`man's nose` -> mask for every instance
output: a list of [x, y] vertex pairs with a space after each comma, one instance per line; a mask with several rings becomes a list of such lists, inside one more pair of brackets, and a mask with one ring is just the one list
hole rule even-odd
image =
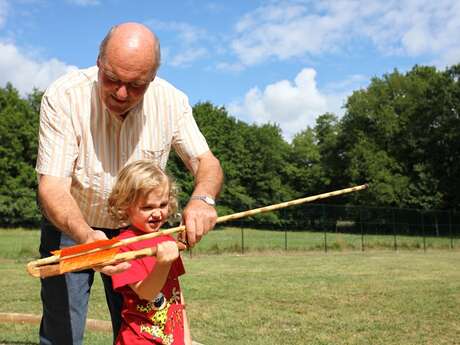
[[128, 96], [128, 92], [127, 87], [125, 84], [121, 84], [117, 90], [116, 93], [117, 98], [121, 100], [126, 100]]

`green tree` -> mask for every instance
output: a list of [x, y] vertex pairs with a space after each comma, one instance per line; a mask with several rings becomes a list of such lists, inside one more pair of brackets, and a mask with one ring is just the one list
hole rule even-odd
[[288, 175], [290, 183], [296, 192], [296, 197], [300, 197], [314, 193], [323, 186], [329, 184], [329, 182], [322, 167], [322, 158], [314, 129], [308, 128], [295, 135], [292, 141], [289, 158]]
[[[230, 116], [224, 107], [217, 107], [209, 102], [197, 103], [193, 108], [194, 116], [200, 129], [205, 137], [211, 150], [221, 162], [225, 177], [225, 182], [217, 205], [218, 213], [221, 215], [228, 214], [246, 209], [250, 207], [254, 204], [254, 200], [246, 190], [245, 180], [244, 176], [248, 173], [250, 158], [246, 146], [244, 134], [249, 125]], [[182, 206], [186, 203], [193, 189], [193, 177], [187, 172], [179, 158], [173, 154], [168, 164], [168, 168], [178, 181], [182, 188], [181, 201]]]
[[451, 165], [458, 151], [458, 134], [459, 127], [458, 112], [458, 79], [453, 68], [443, 73], [432, 67], [416, 66], [404, 75], [396, 71], [379, 78], [373, 78], [368, 88], [354, 92], [347, 102], [345, 116], [341, 119], [342, 131], [339, 145], [343, 151], [341, 155], [347, 178], [352, 182], [359, 182], [358, 179], [365, 179], [371, 183], [371, 190], [369, 195], [377, 204], [403, 207], [440, 208], [455, 207], [457, 198], [451, 197], [452, 183], [456, 164]]
[[248, 171], [249, 158], [244, 135], [243, 134], [248, 126], [243, 122], [237, 120], [229, 115], [227, 111], [224, 107], [215, 107], [209, 102], [204, 103], [199, 103], [194, 106], [194, 114], [200, 128], [205, 136], [212, 151], [219, 158], [221, 162], [225, 177], [225, 181], [222, 192], [220, 197], [219, 210], [221, 214], [240, 211], [249, 207], [254, 202], [247, 191], [244, 181], [244, 176]]
[[[220, 159], [225, 175], [225, 181], [218, 205], [218, 211], [221, 215], [267, 205], [287, 200], [293, 195], [287, 179], [289, 146], [283, 138], [279, 127], [273, 124], [249, 125], [230, 116], [224, 107], [216, 107], [209, 102], [204, 102], [194, 106], [194, 116], [212, 151]], [[253, 225], [262, 224], [274, 225], [281, 222], [280, 216], [276, 213], [262, 215], [245, 221]]]
[[316, 135], [318, 148], [321, 158], [321, 166], [324, 175], [318, 182], [324, 191], [324, 187], [328, 187], [330, 189], [334, 189], [339, 188], [344, 185], [344, 181], [341, 175], [342, 169], [340, 158], [340, 148], [338, 144], [338, 140], [341, 129], [340, 123], [338, 117], [330, 112], [317, 117], [314, 129]]
[[0, 88], [0, 217], [3, 226], [14, 226], [21, 225], [26, 226], [37, 225], [40, 217], [35, 200], [37, 181], [36, 175], [34, 170], [37, 152], [38, 120], [37, 104], [41, 98], [41, 93], [36, 90], [26, 99], [21, 98], [17, 91], [11, 84], [7, 84], [5, 88]]
[[[258, 125], [254, 124], [247, 127], [245, 131], [242, 133], [245, 139], [248, 157], [247, 162], [248, 166], [242, 181], [245, 186], [248, 193], [255, 202], [250, 207], [259, 207], [281, 202], [291, 199], [294, 193], [292, 188], [289, 184], [289, 173], [290, 167], [288, 159], [290, 152], [289, 144], [283, 138], [279, 126], [272, 124], [266, 124]], [[272, 212], [263, 214], [256, 218], [260, 220], [260, 224], [275, 225], [279, 225], [283, 220], [279, 212]]]
[[[440, 200], [439, 205], [443, 208], [458, 208], [460, 204], [460, 182], [458, 177], [460, 172], [460, 165], [458, 159], [460, 155], [460, 85], [459, 81], [460, 75], [460, 64], [451, 67], [441, 73], [419, 68], [420, 74], [424, 72], [430, 77], [421, 106], [422, 121], [421, 125], [426, 130], [419, 140], [418, 145], [425, 149], [425, 160], [430, 163], [418, 170], [420, 175], [424, 176], [426, 180], [436, 181], [436, 187], [434, 191], [429, 189], [426, 195], [434, 197]], [[426, 188], [427, 183], [422, 180], [419, 188]]]

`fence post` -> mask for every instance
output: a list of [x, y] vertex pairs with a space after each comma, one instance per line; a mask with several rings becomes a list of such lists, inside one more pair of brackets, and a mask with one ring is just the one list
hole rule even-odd
[[324, 235], [324, 250], [326, 254], [328, 250], [327, 246], [327, 242], [326, 221], [325, 210], [325, 206], [323, 203], [322, 208], [322, 214], [323, 222], [322, 220]]
[[454, 211], [450, 210], [449, 213], [449, 228], [450, 244], [450, 248], [453, 249], [453, 240], [452, 223], [452, 212]]
[[424, 225], [424, 213], [422, 209], [421, 211], [422, 230], [423, 240], [423, 246], [425, 253], [426, 251], [426, 241]]
[[396, 227], [396, 221], [395, 210], [393, 207], [392, 211], [393, 219], [393, 227], [394, 243], [394, 250], [397, 251], [397, 244]]
[[285, 231], [285, 251], [289, 250], [288, 249], [287, 236], [287, 229], [285, 229], [284, 233]]
[[361, 250], [364, 251], [365, 251], [364, 244], [364, 236], [363, 223], [362, 208], [360, 208], [359, 215], [360, 222], [361, 238]]
[[241, 252], [243, 256], [244, 254], [244, 228], [241, 228]]

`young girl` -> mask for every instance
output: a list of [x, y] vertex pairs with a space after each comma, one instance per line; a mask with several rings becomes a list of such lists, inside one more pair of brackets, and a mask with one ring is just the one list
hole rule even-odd
[[[184, 344], [191, 344], [191, 339], [188, 322], [184, 306], [184, 299], [180, 289], [178, 277], [185, 273], [177, 245], [173, 237], [164, 235], [152, 239], [130, 244], [120, 249], [124, 251], [136, 250], [148, 247], [157, 247], [156, 257], [146, 257], [131, 261], [132, 267], [126, 271], [112, 276], [113, 288], [123, 295], [122, 322], [121, 329], [116, 341], [116, 345], [161, 344], [173, 345]], [[121, 231], [119, 239], [123, 239], [157, 231], [177, 209], [177, 202], [174, 183], [163, 171], [152, 162], [147, 160], [141, 160], [129, 164], [120, 171], [115, 185], [109, 198], [109, 207], [110, 213], [129, 226]]]

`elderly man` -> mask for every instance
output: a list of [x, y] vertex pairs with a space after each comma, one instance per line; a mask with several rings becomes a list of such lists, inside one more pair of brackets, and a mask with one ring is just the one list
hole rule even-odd
[[[213, 155], [195, 122], [187, 97], [166, 81], [155, 76], [160, 63], [159, 41], [147, 27], [136, 23], [125, 23], [112, 28], [101, 44], [96, 66], [71, 72], [58, 79], [46, 91], [41, 102], [39, 146], [36, 170], [39, 176], [38, 198], [44, 215], [41, 230], [40, 254], [45, 258], [51, 251], [68, 246], [116, 236], [120, 226], [107, 213], [107, 199], [118, 171], [131, 161], [142, 159], [151, 159], [164, 169], [172, 146], [195, 177], [195, 188], [183, 213], [189, 245], [193, 245], [214, 227], [217, 216], [213, 203], [221, 188], [223, 175], [218, 159]], [[43, 308], [43, 316], [40, 329], [40, 344], [48, 345], [82, 344], [89, 295], [94, 276], [93, 269], [40, 280]], [[115, 338], [120, 324], [121, 299], [112, 289], [110, 275], [128, 269], [129, 262], [101, 268]]]

